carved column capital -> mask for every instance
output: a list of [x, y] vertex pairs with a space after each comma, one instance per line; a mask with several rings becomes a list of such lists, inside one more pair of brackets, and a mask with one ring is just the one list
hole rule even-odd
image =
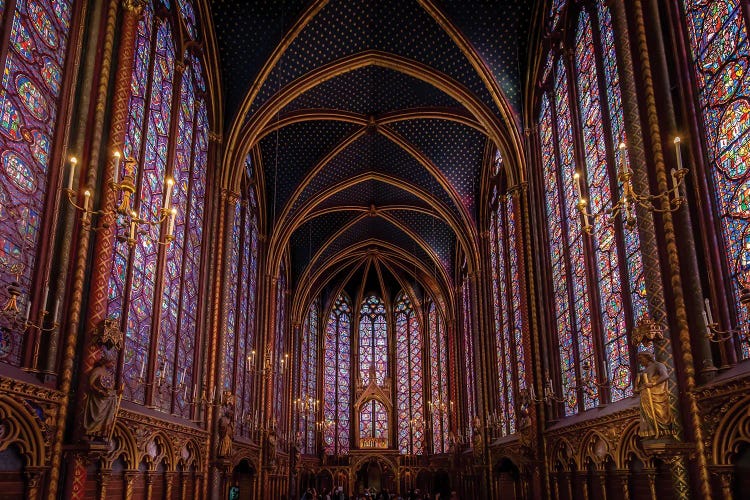
[[141, 15], [146, 4], [148, 0], [123, 0], [122, 5], [124, 10], [132, 13], [137, 16]]

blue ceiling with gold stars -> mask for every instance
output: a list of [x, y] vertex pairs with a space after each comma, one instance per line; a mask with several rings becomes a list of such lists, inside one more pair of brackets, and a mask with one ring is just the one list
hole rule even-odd
[[[337, 269], [335, 260], [347, 257], [341, 253], [359, 242], [378, 240], [402, 253], [399, 258], [416, 257], [431, 273], [456, 278], [456, 254], [473, 252], [462, 246], [478, 241], [479, 188], [494, 146], [492, 137], [520, 137], [527, 41], [535, 0], [211, 0], [211, 12], [218, 45], [224, 101], [226, 151], [254, 149], [261, 155], [269, 239], [288, 245], [293, 286], [315, 269]], [[345, 274], [332, 272], [329, 279], [342, 279]]]

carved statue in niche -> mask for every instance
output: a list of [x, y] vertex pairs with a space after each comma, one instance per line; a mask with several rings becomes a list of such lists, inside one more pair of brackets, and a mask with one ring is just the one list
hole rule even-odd
[[459, 452], [457, 444], [457, 439], [455, 433], [452, 431], [450, 431], [447, 438], [447, 451], [449, 455], [450, 465], [451, 469], [455, 469], [457, 465], [457, 459]]
[[277, 438], [276, 429], [277, 425], [275, 417], [271, 422], [266, 438], [268, 465], [276, 465], [277, 445]]
[[519, 415], [518, 426], [519, 430], [525, 429], [531, 425], [530, 407], [531, 403], [530, 397], [528, 389], [524, 388], [519, 391]]
[[303, 443], [302, 437], [302, 433], [299, 431], [295, 434], [295, 438], [292, 444], [292, 448], [290, 456], [292, 460], [291, 467], [293, 470], [301, 465], [301, 454]]
[[234, 410], [233, 405], [224, 405], [224, 411], [218, 422], [218, 428], [219, 440], [217, 454], [218, 458], [227, 458], [231, 456], [232, 452], [232, 441], [234, 433], [235, 422], [234, 421]]
[[673, 435], [672, 427], [673, 417], [669, 404], [668, 371], [664, 364], [656, 360], [652, 354], [644, 351], [638, 353], [637, 358], [640, 365], [644, 368], [638, 375], [635, 392], [640, 394], [640, 424], [638, 433], [642, 437], [648, 439], [656, 439], [669, 437]]
[[111, 435], [122, 394], [122, 386], [116, 391], [114, 369], [116, 360], [112, 354], [105, 352], [103, 356], [96, 362], [89, 375], [88, 391], [85, 398], [83, 421], [83, 433], [90, 439], [102, 441], [108, 440]]
[[481, 458], [483, 453], [483, 449], [484, 445], [482, 431], [481, 422], [478, 416], [475, 416], [472, 423], [472, 441], [473, 453], [475, 458]]

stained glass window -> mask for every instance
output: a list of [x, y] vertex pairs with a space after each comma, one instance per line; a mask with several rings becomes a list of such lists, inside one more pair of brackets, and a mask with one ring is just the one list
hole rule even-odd
[[[632, 367], [626, 332], [647, 309], [640, 243], [637, 231], [625, 230], [620, 216], [612, 217], [607, 211], [621, 194], [617, 181], [617, 164], [630, 162], [616, 146], [626, 140], [610, 13], [604, 2], [598, 1], [590, 8], [583, 6], [576, 17], [573, 62], [576, 77], [570, 79], [562, 58], [550, 53], [547, 66], [552, 68], [545, 83], [550, 92], [543, 94], [539, 117], [548, 228], [548, 236], [563, 395], [565, 399], [564, 412], [567, 416], [595, 406], [605, 397], [597, 384], [602, 380], [608, 383], [608, 400], [612, 402], [632, 395]], [[587, 199], [587, 210], [596, 215], [590, 219], [591, 236], [584, 236], [581, 217], [576, 206], [579, 195]], [[578, 98], [574, 104], [571, 97], [572, 85]], [[601, 332], [601, 342], [594, 342], [595, 332]], [[580, 173], [580, 184], [572, 175]], [[579, 143], [581, 147], [580, 156], [575, 153]], [[576, 157], [584, 158], [583, 164], [578, 164]], [[574, 105], [578, 108], [575, 114], [570, 107]], [[584, 238], [590, 239], [591, 245], [585, 244]]]
[[422, 337], [416, 315], [408, 296], [403, 291], [398, 297], [395, 304], [396, 387], [396, 405], [398, 425], [398, 443], [400, 454], [421, 455], [424, 451], [424, 409], [423, 392]]
[[323, 415], [324, 421], [323, 442], [326, 454], [333, 455], [347, 454], [349, 449], [351, 393], [351, 306], [348, 297], [342, 293], [335, 301], [327, 320], [324, 341], [323, 396]]
[[242, 435], [249, 436], [251, 424], [258, 421], [257, 406], [252, 404], [253, 390], [253, 371], [260, 361], [255, 341], [255, 320], [256, 302], [258, 237], [255, 193], [252, 187], [252, 172], [250, 156], [248, 156], [242, 196], [232, 198], [233, 215], [229, 243], [228, 280], [226, 304], [226, 320], [224, 332], [222, 390], [230, 391], [239, 397], [236, 410], [241, 420], [235, 431]]
[[[193, 407], [189, 402], [199, 395], [199, 383], [193, 376], [200, 319], [200, 281], [203, 264], [203, 242], [208, 158], [208, 114], [204, 70], [198, 54], [188, 51], [176, 55], [177, 33], [172, 16], [165, 12], [155, 13], [153, 2], [147, 2], [138, 24], [135, 40], [131, 92], [123, 155], [135, 161], [136, 196], [132, 207], [143, 219], [156, 220], [161, 217], [167, 190], [166, 177], [174, 178], [170, 204], [176, 211], [172, 241], [166, 244], [167, 224], [142, 226], [133, 249], [121, 238], [116, 239], [108, 292], [108, 316], [119, 320], [125, 333], [125, 344], [123, 365], [124, 397], [136, 402], [150, 404], [163, 411], [189, 418]], [[246, 332], [244, 317], [232, 307], [227, 320], [227, 337], [233, 339], [244, 336]], [[231, 227], [231, 238], [241, 238], [242, 213], [238, 211]], [[245, 293], [241, 288], [229, 286], [227, 300], [236, 302]], [[240, 354], [233, 343], [228, 355], [232, 363]], [[152, 401], [145, 401], [147, 384], [154, 388]], [[149, 360], [149, 345], [156, 345], [156, 359]], [[178, 55], [186, 68], [181, 72], [175, 71]], [[239, 252], [229, 250], [238, 260], [230, 265], [241, 266]], [[120, 224], [117, 231], [127, 231], [126, 225]], [[179, 106], [173, 109], [172, 102], [178, 100]]]
[[275, 373], [274, 386], [274, 397], [273, 401], [274, 407], [274, 417], [280, 425], [280, 432], [284, 434], [287, 430], [287, 419], [285, 418], [286, 410], [286, 400], [285, 396], [289, 393], [288, 389], [289, 385], [289, 374], [291, 371], [289, 366], [290, 358], [287, 343], [286, 326], [286, 303], [287, 293], [285, 265], [282, 263], [276, 289], [276, 318], [275, 347], [274, 351], [275, 355], [275, 365], [280, 369]]
[[[739, 298], [741, 288], [750, 284], [750, 173], [750, 88], [746, 77], [750, 60], [750, 49], [748, 45], [748, 28], [750, 24], [746, 3], [741, 0], [683, 0], [688, 35], [698, 93], [715, 210], [719, 223], [723, 259], [731, 277], [732, 302], [736, 324], [744, 324], [749, 320]], [[742, 329], [739, 350], [740, 358], [750, 358], [750, 343], [746, 329]]]
[[431, 413], [431, 419], [433, 443], [433, 453], [443, 453], [448, 451], [449, 417], [454, 405], [450, 398], [448, 384], [448, 353], [447, 336], [444, 322], [434, 302], [430, 301], [428, 307], [428, 324], [430, 363], [430, 402], [429, 409]]
[[[50, 164], [50, 147], [57, 131], [58, 111], [66, 57], [73, 2], [69, 0], [45, 1], [18, 0], [13, 8], [5, 9], [4, 2], [0, 3], [0, 21], [9, 33], [7, 52], [0, 51], [4, 56], [0, 86], [0, 169], [2, 180], [0, 184], [0, 289], [5, 290], [9, 283], [17, 280], [26, 298], [33, 292], [32, 284], [39, 242], [39, 235], [45, 210], [44, 203]], [[20, 364], [22, 336], [12, 330], [4, 317], [0, 322], [0, 361], [16, 365]], [[18, 305], [23, 311], [26, 304], [22, 303]]]
[[516, 215], [514, 208], [515, 196], [498, 196], [496, 189], [491, 213], [490, 236], [490, 255], [492, 267], [492, 285], [495, 326], [495, 340], [497, 359], [497, 376], [499, 397], [497, 410], [502, 419], [502, 425], [500, 431], [502, 435], [515, 432], [517, 423], [516, 404], [518, 391], [526, 387], [526, 363], [523, 344], [524, 318], [521, 306], [521, 281], [519, 273], [519, 263], [518, 246], [520, 242], [520, 236], [517, 232]]
[[359, 420], [360, 426], [360, 439], [370, 438], [381, 439], [388, 439], [388, 414], [384, 404], [377, 399], [371, 399], [362, 404], [360, 408]]
[[366, 298], [363, 303], [360, 312], [359, 337], [359, 377], [364, 385], [369, 384], [372, 371], [375, 375], [377, 385], [383, 385], [387, 376], [388, 354], [388, 339], [385, 306], [383, 302], [379, 297], [373, 295]]
[[193, 39], [197, 39], [197, 32], [195, 8], [193, 4], [192, 0], [178, 0], [179, 10], [186, 27], [189, 35]]
[[[302, 342], [300, 353], [300, 397], [302, 401], [318, 401], [317, 380], [319, 329], [319, 302], [317, 298], [310, 307], [303, 325]], [[315, 454], [316, 450], [315, 429], [316, 420], [315, 411], [299, 413], [298, 422], [298, 429], [302, 437], [303, 453], [310, 454]]]
[[615, 401], [631, 395], [629, 351], [626, 333], [624, 292], [620, 274], [620, 250], [617, 245], [614, 221], [611, 217], [605, 217], [607, 208], [614, 202], [611, 190], [610, 166], [608, 162], [605, 133], [601, 123], [606, 111], [601, 102], [595, 57], [596, 51], [594, 43], [590, 16], [584, 10], [580, 16], [577, 30], [575, 56], [581, 125], [586, 163], [586, 170], [590, 201], [589, 205], [593, 213], [601, 216], [593, 218], [593, 231], [592, 240], [596, 264], [598, 287], [601, 304], [601, 328], [604, 333], [604, 353], [609, 379], [612, 383], [611, 401]]
[[[471, 315], [472, 311], [470, 293], [469, 277], [464, 274], [461, 289], [463, 350], [465, 375], [467, 387], [466, 392], [467, 422], [471, 422], [476, 414], [475, 387], [474, 378], [475, 374], [474, 365], [473, 332]], [[470, 425], [467, 425], [467, 435], [470, 430]]]

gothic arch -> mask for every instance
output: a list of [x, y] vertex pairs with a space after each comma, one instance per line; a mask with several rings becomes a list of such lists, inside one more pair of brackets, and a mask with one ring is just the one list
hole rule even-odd
[[750, 444], [750, 405], [750, 396], [746, 396], [738, 401], [726, 411], [718, 426], [714, 436], [712, 457], [715, 465], [732, 465], [735, 454], [739, 451], [739, 447], [743, 444]]
[[16, 445], [26, 461], [25, 467], [41, 467], [47, 464], [45, 458], [48, 452], [42, 430], [37, 422], [37, 418], [19, 401], [13, 398], [3, 395], [0, 399], [0, 451], [5, 451], [10, 445]]

